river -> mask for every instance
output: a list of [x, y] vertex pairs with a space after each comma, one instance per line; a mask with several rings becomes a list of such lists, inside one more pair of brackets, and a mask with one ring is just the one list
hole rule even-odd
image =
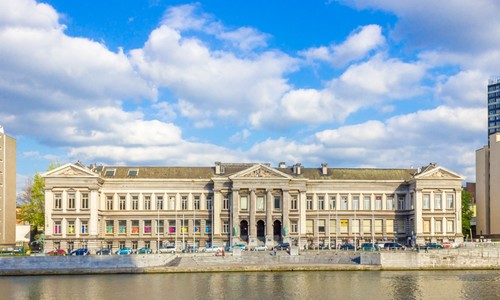
[[19, 276], [8, 276], [0, 277], [0, 299], [127, 299], [260, 299], [398, 299], [500, 299], [500, 271], [310, 271], [300, 272], [253, 272], [231, 273], [204, 273], [100, 275]]

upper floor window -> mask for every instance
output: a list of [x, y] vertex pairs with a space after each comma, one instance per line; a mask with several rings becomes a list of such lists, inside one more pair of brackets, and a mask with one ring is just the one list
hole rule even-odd
[[[292, 210], [297, 210], [298, 208], [297, 204], [298, 200], [297, 199], [297, 195], [291, 195], [291, 205], [290, 205]], [[297, 231], [293, 231], [291, 232], [295, 232]]]
[[196, 210], [200, 210], [200, 196], [194, 196], [194, 209]]
[[248, 208], [248, 200], [247, 196], [242, 196], [240, 199], [240, 209], [243, 210], [247, 210]]
[[151, 196], [144, 196], [144, 210], [151, 210]]
[[109, 210], [113, 210], [113, 196], [107, 196], [106, 201], [106, 209]]
[[225, 210], [228, 210], [229, 208], [229, 196], [227, 195], [223, 195], [223, 207], [221, 207]]
[[73, 193], [69, 193], [68, 196], [68, 209], [75, 209], [75, 194]]
[[375, 199], [375, 210], [382, 210], [382, 197], [383, 196], [377, 195]]
[[430, 209], [430, 194], [424, 194], [423, 197], [423, 209]]
[[172, 210], [176, 210], [176, 197], [174, 196], [170, 196], [169, 199], [169, 209]]
[[434, 195], [435, 205], [435, 209], [442, 209], [442, 198], [441, 194], [436, 194]]
[[364, 196], [364, 205], [363, 203], [364, 210], [370, 210], [371, 208], [371, 197], [369, 196]]
[[222, 230], [223, 233], [228, 233], [229, 231], [229, 222], [227, 221], [223, 221]]
[[157, 210], [163, 210], [163, 196], [158, 196], [156, 197], [157, 199]]
[[454, 207], [454, 198], [453, 194], [448, 194], [446, 195], [447, 199], [447, 209], [453, 209]]
[[399, 210], [403, 210], [405, 209], [404, 204], [405, 200], [405, 196], [403, 195], [398, 195], [398, 208]]
[[359, 210], [359, 196], [352, 196], [352, 207], [353, 205], [352, 209], [355, 210]]
[[331, 210], [335, 210], [336, 208], [336, 196], [330, 196], [329, 201], [329, 209]]
[[306, 203], [306, 207], [307, 205], [306, 209], [308, 210], [312, 210], [313, 206], [313, 201], [312, 196], [307, 196]]
[[188, 209], [187, 200], [187, 196], [182, 196], [181, 199], [181, 208], [182, 210], [186, 210]]
[[389, 210], [393, 210], [394, 208], [394, 199], [393, 195], [388, 195], [386, 198], [386, 209]]
[[88, 221], [86, 220], [81, 220], [81, 233], [84, 234], [88, 234]]
[[89, 197], [88, 193], [82, 193], [81, 196], [81, 208], [84, 209], [88, 209], [89, 207]]
[[55, 221], [54, 222], [54, 234], [59, 234], [63, 233], [61, 231], [61, 221], [57, 220]]
[[121, 210], [125, 210], [126, 208], [126, 200], [125, 196], [120, 196], [119, 201], [119, 209]]
[[132, 210], [138, 210], [139, 205], [138, 205], [139, 203], [138, 196], [132, 196]]
[[62, 197], [61, 193], [56, 193], [54, 199], [54, 208], [57, 209], [62, 209]]
[[143, 233], [147, 234], [151, 234], [152, 231], [151, 230], [152, 225], [150, 224], [152, 224], [151, 220], [144, 220], [144, 224]]
[[210, 195], [208, 195], [206, 199], [206, 204], [207, 210], [212, 210], [213, 200], [212, 196]]
[[67, 233], [70, 234], [75, 234], [75, 222], [74, 220], [70, 220], [68, 221], [67, 222]]
[[257, 210], [260, 211], [264, 211], [265, 209], [265, 203], [264, 196], [257, 196]]
[[347, 195], [342, 195], [341, 198], [341, 210], [347, 210], [348, 208], [348, 199]]
[[119, 234], [126, 234], [127, 232], [127, 221], [125, 220], [119, 220]]
[[112, 220], [106, 220], [106, 234], [113, 234], [114, 230], [114, 221]]
[[281, 197], [279, 196], [274, 196], [274, 209], [281, 209]]
[[318, 210], [324, 210], [324, 196], [318, 196]]

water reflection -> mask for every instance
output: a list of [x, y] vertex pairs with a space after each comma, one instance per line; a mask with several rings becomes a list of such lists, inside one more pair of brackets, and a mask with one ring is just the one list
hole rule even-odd
[[92, 275], [0, 277], [0, 299], [149, 299], [153, 298], [170, 299], [380, 299], [500, 299], [500, 271], [386, 271], [382, 272], [372, 271], [339, 271], [335, 272], [311, 271], [309, 272], [270, 272], [212, 273], [160, 274], [136, 275]]

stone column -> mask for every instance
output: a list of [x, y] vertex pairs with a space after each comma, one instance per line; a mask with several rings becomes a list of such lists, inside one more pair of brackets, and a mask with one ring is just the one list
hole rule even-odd
[[282, 193], [282, 223], [283, 228], [282, 232], [283, 236], [283, 242], [290, 242], [290, 222], [289, 218], [290, 202], [290, 198], [289, 191], [287, 190], [283, 190]]
[[89, 198], [90, 218], [88, 224], [88, 231], [91, 236], [98, 236], [99, 232], [98, 231], [99, 226], [98, 221], [98, 214], [99, 206], [98, 208], [99, 200], [99, 194], [97, 190], [91, 190], [89, 194]]
[[221, 222], [220, 215], [221, 209], [222, 195], [220, 191], [221, 190], [214, 190], [213, 203], [214, 224], [212, 224], [214, 232], [214, 236], [215, 235], [221, 236]]
[[251, 242], [251, 238], [256, 240], [256, 223], [255, 219], [256, 211], [256, 192], [253, 188], [250, 192], [250, 197], [249, 202], [250, 214], [249, 218], [248, 227], [249, 242]]
[[273, 218], [272, 220], [273, 207], [272, 202], [273, 204], [272, 197], [273, 197], [271, 189], [267, 189], [269, 190], [266, 190], [266, 241], [270, 240], [268, 239], [270, 238], [272, 242], [273, 234]]
[[233, 234], [232, 239], [232, 245], [233, 245], [240, 242], [239, 235], [241, 234], [239, 226], [240, 225], [239, 216], [240, 199], [239, 190], [237, 189], [233, 189], [232, 192], [232, 199], [230, 215], [232, 226], [234, 228], [238, 228], [238, 234], [236, 235]]

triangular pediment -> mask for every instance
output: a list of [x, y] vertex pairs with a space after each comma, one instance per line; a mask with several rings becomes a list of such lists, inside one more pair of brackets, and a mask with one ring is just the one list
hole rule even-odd
[[256, 179], [260, 178], [273, 179], [291, 179], [292, 177], [284, 173], [272, 168], [262, 164], [258, 164], [246, 169], [241, 171], [231, 176], [230, 175], [230, 179]]
[[78, 166], [79, 165], [70, 164], [66, 164], [62, 166], [55, 169], [42, 174], [43, 177], [98, 177], [98, 175], [86, 168]]
[[462, 180], [466, 179], [462, 176], [445, 168], [441, 167], [436, 167], [434, 168], [426, 171], [422, 173], [415, 176], [416, 179], [438, 179], [450, 180], [448, 179], [457, 180]]

